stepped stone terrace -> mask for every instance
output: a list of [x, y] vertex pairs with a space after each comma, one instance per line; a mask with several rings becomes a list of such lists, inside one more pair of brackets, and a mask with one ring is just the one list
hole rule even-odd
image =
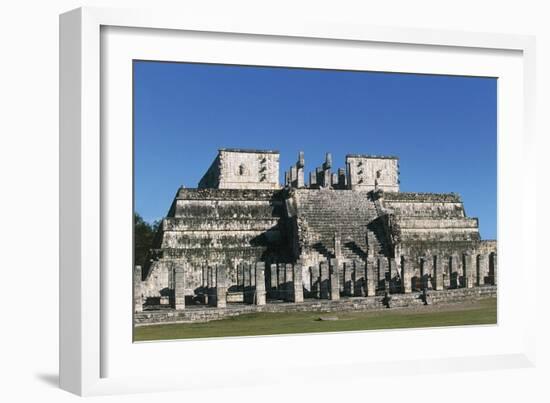
[[[455, 301], [496, 293], [497, 275], [497, 254], [496, 241], [481, 240], [477, 219], [467, 216], [460, 196], [454, 193], [444, 194], [399, 192], [399, 162], [398, 157], [350, 154], [346, 156], [344, 168], [334, 169], [331, 154], [327, 153], [323, 163], [310, 172], [306, 183], [304, 153], [300, 151], [296, 163], [285, 172], [284, 186], [279, 183], [279, 152], [274, 150], [221, 149], [195, 189], [183, 188], [178, 190], [151, 248], [147, 266], [134, 266], [134, 302], [136, 323], [170, 320], [179, 321], [208, 320], [255, 310], [337, 309], [373, 309], [394, 304], [408, 305]], [[483, 287], [483, 292], [468, 292], [475, 287]]]

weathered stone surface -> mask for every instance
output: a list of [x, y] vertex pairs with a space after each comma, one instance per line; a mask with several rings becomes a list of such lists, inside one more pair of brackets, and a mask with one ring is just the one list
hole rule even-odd
[[137, 265], [134, 267], [133, 278], [133, 288], [134, 308], [134, 312], [140, 312], [143, 310], [142, 285], [142, 271], [141, 266]]
[[377, 278], [375, 273], [376, 269], [376, 261], [372, 258], [368, 258], [366, 262], [366, 270], [367, 288], [366, 292], [367, 296], [375, 296], [376, 292]]
[[494, 252], [489, 255], [489, 270], [490, 274], [491, 282], [493, 285], [497, 285], [497, 281], [498, 277], [497, 272], [498, 274], [497, 255], [497, 254], [498, 253]]
[[406, 294], [412, 292], [411, 275], [411, 270], [410, 261], [408, 261], [405, 257], [401, 258], [402, 281], [402, 292]]
[[278, 177], [279, 173], [279, 151], [230, 149], [220, 149], [216, 158], [208, 170], [199, 183], [199, 188], [240, 189], [276, 189], [280, 188]]
[[302, 281], [303, 273], [303, 269], [301, 261], [298, 261], [293, 268], [293, 295], [292, 302], [299, 303], [304, 302], [303, 287], [303, 279]]
[[256, 301], [256, 305], [265, 305], [266, 303], [265, 275], [265, 265], [262, 261], [255, 264], [255, 279]]
[[463, 255], [464, 269], [465, 287], [468, 288], [472, 288], [474, 285], [475, 274], [474, 261], [473, 257], [471, 253], [467, 253]]
[[477, 282], [477, 286], [481, 286], [485, 284], [486, 280], [489, 275], [489, 258], [488, 254], [483, 253], [478, 255], [477, 254], [476, 276]]
[[444, 289], [444, 285], [443, 276], [444, 273], [443, 262], [439, 255], [438, 257], [436, 254], [433, 259], [434, 268], [433, 273], [434, 271], [434, 284], [433, 288], [437, 291], [440, 291]]
[[451, 288], [458, 288], [462, 286], [462, 278], [463, 278], [461, 265], [459, 263], [459, 259], [458, 255], [454, 254], [453, 254], [450, 259], [451, 284]]
[[340, 300], [340, 291], [339, 280], [341, 268], [339, 259], [331, 259], [330, 272], [330, 300]]
[[320, 265], [320, 293], [319, 298], [322, 299], [329, 299], [330, 295], [330, 281], [329, 266], [328, 262], [321, 262]]
[[179, 264], [175, 269], [175, 277], [174, 281], [175, 285], [175, 292], [174, 290], [175, 298], [175, 310], [181, 310], [185, 309], [185, 268]]
[[384, 157], [364, 155], [346, 155], [346, 165], [348, 170], [349, 180], [349, 185], [352, 190], [369, 191], [380, 189], [386, 191], [399, 191], [398, 169], [398, 161], [397, 157]]
[[227, 303], [226, 297], [227, 295], [226, 271], [225, 266], [219, 264], [216, 268], [216, 307], [221, 308], [225, 308]]

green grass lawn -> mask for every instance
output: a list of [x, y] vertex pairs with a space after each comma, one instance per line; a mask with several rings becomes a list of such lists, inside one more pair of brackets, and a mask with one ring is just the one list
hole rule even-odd
[[[496, 298], [488, 298], [473, 303], [469, 303], [445, 306], [431, 306], [414, 309], [407, 309], [364, 312], [347, 312], [331, 313], [309, 312], [283, 313], [254, 313], [205, 323], [152, 325], [135, 327], [135, 341], [238, 336], [264, 335], [319, 332], [337, 332], [341, 331], [428, 327], [486, 324], [495, 324], [497, 319], [496, 310]], [[318, 319], [325, 316], [338, 318], [338, 320], [322, 321]]]

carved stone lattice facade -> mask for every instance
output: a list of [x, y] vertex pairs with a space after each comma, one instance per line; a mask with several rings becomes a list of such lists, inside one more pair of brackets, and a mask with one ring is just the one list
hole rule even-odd
[[144, 316], [148, 310], [169, 307], [182, 311], [198, 306], [223, 308], [245, 303], [268, 309], [271, 301], [286, 301], [290, 304], [306, 304], [312, 300], [326, 299], [336, 307], [347, 307], [346, 298], [379, 298], [374, 302], [365, 302], [364, 306], [382, 306], [384, 295], [395, 294], [393, 301], [414, 301], [405, 295], [430, 291], [433, 301], [444, 301], [487, 293], [458, 292], [462, 289], [495, 287], [497, 282], [497, 242], [481, 240], [477, 218], [466, 217], [462, 199], [456, 194], [412, 193], [399, 191], [399, 167], [397, 157], [347, 155], [344, 168], [333, 170], [332, 156], [327, 152], [324, 163], [313, 170], [305, 181], [305, 158], [302, 152], [286, 173], [284, 186], [279, 185], [279, 155], [277, 151], [221, 149], [196, 189], [180, 188], [156, 236], [148, 264], [134, 271], [135, 311]]

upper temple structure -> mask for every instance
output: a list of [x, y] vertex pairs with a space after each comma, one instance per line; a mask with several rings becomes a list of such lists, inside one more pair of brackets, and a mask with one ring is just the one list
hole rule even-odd
[[496, 241], [481, 241], [477, 218], [467, 216], [460, 196], [453, 193], [444, 194], [400, 192], [398, 157], [355, 154], [347, 154], [343, 168], [334, 168], [331, 154], [327, 153], [322, 164], [306, 174], [305, 155], [300, 151], [296, 162], [284, 172], [284, 185], [279, 182], [279, 152], [274, 150], [220, 149], [196, 188], [179, 188], [167, 215], [162, 222], [150, 253], [150, 262], [144, 267], [136, 267], [135, 280], [136, 312], [148, 306], [168, 306], [182, 311], [191, 306], [199, 305], [223, 308], [232, 303], [261, 306], [273, 301], [301, 303], [310, 299], [338, 300], [348, 298], [376, 298], [383, 305], [383, 296], [395, 294], [394, 302], [416, 292], [430, 290], [435, 292], [496, 285]]

